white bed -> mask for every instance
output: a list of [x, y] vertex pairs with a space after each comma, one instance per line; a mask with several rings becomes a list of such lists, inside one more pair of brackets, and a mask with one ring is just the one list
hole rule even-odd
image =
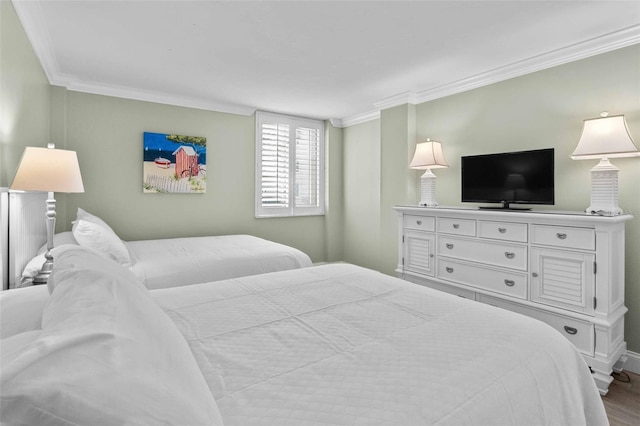
[[[95, 249], [130, 269], [151, 289], [186, 285], [255, 274], [311, 266], [312, 262], [308, 255], [296, 248], [250, 235], [232, 235], [128, 241], [121, 240], [111, 227], [100, 218], [79, 208], [72, 231], [56, 234], [53, 245], [76, 244]], [[44, 262], [46, 235], [44, 205], [44, 195], [36, 193], [11, 193], [9, 214], [8, 273], [9, 282], [2, 288], [9, 288], [29, 286]]]
[[142, 280], [149, 289], [156, 289], [200, 283], [276, 271], [307, 267], [312, 265], [310, 258], [305, 253], [292, 247], [249, 235], [228, 235], [224, 236], [196, 237], [134, 241], [124, 242], [135, 261], [130, 268], [133, 273]]
[[566, 339], [539, 321], [490, 306], [472, 302], [351, 265], [335, 264], [245, 277], [204, 284], [148, 291], [130, 271], [79, 247], [57, 248], [57, 260], [40, 330], [16, 330], [2, 342], [2, 421], [31, 420], [39, 424], [108, 423], [116, 422], [169, 424], [181, 418], [177, 424], [274, 425], [328, 424], [399, 425], [447, 424], [464, 425], [595, 425], [608, 424], [602, 402], [584, 360]]

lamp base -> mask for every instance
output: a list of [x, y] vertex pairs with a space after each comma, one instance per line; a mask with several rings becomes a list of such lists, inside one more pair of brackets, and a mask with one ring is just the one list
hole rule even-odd
[[434, 207], [439, 206], [435, 198], [436, 186], [436, 177], [430, 169], [426, 169], [424, 174], [421, 177], [421, 199], [418, 206], [425, 207]]
[[610, 216], [619, 215], [623, 213], [622, 209], [618, 205], [618, 175], [619, 169], [610, 163], [607, 158], [602, 158], [599, 164], [591, 169], [591, 201], [590, 205], [586, 210], [587, 213]]
[[46, 260], [42, 266], [41, 270], [35, 275], [32, 281], [33, 285], [38, 285], [47, 284], [50, 275], [51, 275], [53, 268], [53, 257], [49, 250], [45, 255]]
[[51, 272], [47, 273], [40, 272], [33, 278], [32, 283], [34, 285], [46, 285], [48, 282], [49, 277]]

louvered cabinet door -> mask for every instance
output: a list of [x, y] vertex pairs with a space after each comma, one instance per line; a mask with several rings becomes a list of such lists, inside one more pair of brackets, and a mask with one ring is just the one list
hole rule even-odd
[[413, 272], [429, 276], [435, 276], [435, 238], [434, 234], [409, 230], [405, 230], [403, 240], [403, 269], [409, 272]]
[[593, 314], [594, 310], [595, 276], [595, 254], [557, 250], [534, 247], [531, 250], [531, 300], [537, 302], [577, 312], [588, 314]]

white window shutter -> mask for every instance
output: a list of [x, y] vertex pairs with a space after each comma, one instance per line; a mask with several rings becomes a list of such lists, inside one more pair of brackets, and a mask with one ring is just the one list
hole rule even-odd
[[303, 119], [262, 112], [257, 112], [256, 117], [256, 217], [273, 217], [324, 214], [324, 124], [319, 121]]
[[262, 123], [260, 131], [261, 141], [261, 168], [260, 183], [261, 189], [260, 202], [261, 208], [288, 208], [290, 204], [289, 197], [289, 189], [290, 185], [289, 172], [290, 165], [289, 164], [289, 126], [284, 124], [272, 123]]
[[319, 180], [320, 174], [320, 150], [319, 129], [301, 127], [296, 128], [296, 138], [295, 147], [296, 151], [295, 168], [295, 207], [318, 207], [320, 204], [319, 195], [320, 184]]

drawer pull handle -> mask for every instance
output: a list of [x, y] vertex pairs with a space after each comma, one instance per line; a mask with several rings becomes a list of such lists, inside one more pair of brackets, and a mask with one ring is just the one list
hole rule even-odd
[[421, 225], [422, 223], [422, 221], [420, 220], [418, 220], [416, 221], [417, 225]]
[[564, 329], [568, 334], [573, 335], [577, 334], [578, 330], [575, 328], [567, 326], [564, 326]]
[[506, 258], [511, 259], [513, 259], [515, 257], [515, 253], [511, 252], [505, 252], [505, 254]]
[[502, 227], [498, 228], [498, 230], [499, 232], [504, 234], [505, 232], [506, 234], [507, 229]]
[[538, 273], [534, 272], [532, 273], [532, 277], [536, 278], [537, 276], [538, 278]]
[[458, 224], [453, 224], [453, 228], [456, 229], [457, 229], [461, 226]]
[[563, 240], [567, 238], [567, 234], [565, 233], [557, 233], [556, 235], [559, 239]]
[[454, 244], [450, 243], [447, 243], [446, 246], [447, 249], [452, 249], [454, 248]]
[[454, 269], [451, 267], [446, 267], [446, 272], [451, 273], [453, 273]]
[[513, 287], [515, 285], [515, 281], [514, 280], [510, 280], [506, 279], [504, 281], [505, 285], [510, 286], [508, 287]]

